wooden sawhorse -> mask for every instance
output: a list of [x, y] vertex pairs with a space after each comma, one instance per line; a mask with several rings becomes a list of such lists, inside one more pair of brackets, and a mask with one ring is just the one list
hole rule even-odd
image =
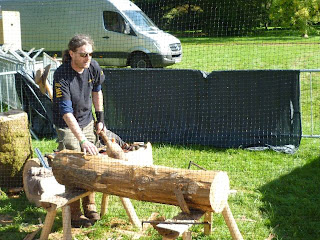
[[[42, 231], [41, 230], [40, 240], [47, 240], [52, 228], [56, 215], [57, 209], [62, 208], [63, 232], [63, 240], [72, 240], [71, 225], [71, 213], [69, 204], [82, 198], [89, 195], [91, 192], [83, 190], [75, 190], [73, 191], [66, 191], [65, 193], [48, 197], [44, 199], [40, 200], [40, 205], [47, 210], [47, 213]], [[119, 197], [127, 213], [132, 224], [137, 227], [141, 229], [142, 226], [140, 221], [136, 214], [131, 202], [130, 199]], [[107, 194], [103, 194], [101, 206], [101, 216], [107, 213], [108, 201], [109, 197]]]

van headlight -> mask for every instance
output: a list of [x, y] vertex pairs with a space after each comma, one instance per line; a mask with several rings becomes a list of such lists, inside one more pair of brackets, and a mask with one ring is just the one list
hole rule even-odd
[[154, 46], [155, 45], [157, 49], [159, 49], [160, 52], [166, 52], [170, 53], [170, 50], [169, 45], [163, 44], [157, 43], [159, 42], [154, 42]]

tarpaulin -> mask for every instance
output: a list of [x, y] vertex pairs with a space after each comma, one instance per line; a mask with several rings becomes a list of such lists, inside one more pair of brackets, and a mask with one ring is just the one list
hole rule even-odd
[[[107, 78], [103, 85], [105, 121], [108, 128], [119, 135], [125, 142], [132, 142], [137, 141], [178, 144], [191, 144], [206, 145], [221, 148], [246, 148], [254, 150], [272, 149], [280, 152], [293, 153], [298, 149], [301, 139], [301, 125], [299, 71], [289, 70], [220, 71], [214, 71], [209, 74], [196, 70], [154, 69], [104, 69]], [[16, 87], [24, 109], [28, 113], [33, 132], [40, 136], [55, 136], [52, 120], [52, 103], [48, 97], [41, 94], [38, 87], [34, 82], [33, 77], [26, 73], [17, 73], [16, 78]]]
[[162, 142], [176, 144], [193, 144], [208, 145], [220, 148], [247, 148], [259, 150], [269, 148], [280, 151], [292, 153], [299, 147], [301, 136], [301, 127], [299, 71], [289, 70], [222, 71], [215, 71], [208, 74], [204, 72], [195, 70], [153, 69], [106, 69], [105, 73], [108, 79], [103, 86], [105, 117], [107, 127], [118, 134], [127, 142], [138, 141]]
[[19, 71], [15, 76], [16, 88], [17, 94], [19, 97], [22, 105], [22, 109], [28, 114], [28, 118], [30, 123], [30, 128], [33, 134], [37, 137], [47, 137], [51, 138], [57, 136], [53, 125], [52, 118], [52, 103], [49, 97], [41, 93], [39, 88], [34, 81], [34, 77], [29, 73], [23, 71]]

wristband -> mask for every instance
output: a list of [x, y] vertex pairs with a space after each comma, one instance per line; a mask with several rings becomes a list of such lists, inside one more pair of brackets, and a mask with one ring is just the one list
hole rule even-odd
[[85, 142], [88, 140], [86, 139], [80, 141], [80, 146]]
[[102, 111], [97, 111], [95, 112], [96, 116], [97, 122], [102, 122], [104, 125], [104, 112]]

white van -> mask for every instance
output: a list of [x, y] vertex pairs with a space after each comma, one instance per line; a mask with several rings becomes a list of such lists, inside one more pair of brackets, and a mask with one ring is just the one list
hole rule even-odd
[[130, 66], [134, 68], [155, 67], [165, 67], [180, 62], [182, 58], [182, 53], [181, 42], [175, 37], [161, 30], [133, 3], [128, 0], [0, 0], [1, 11], [20, 11], [22, 47], [24, 51], [33, 48], [45, 48], [45, 52], [52, 56], [54, 55], [61, 56], [61, 52], [67, 48], [68, 41], [76, 34], [87, 34], [91, 36], [95, 43], [95, 49], [93, 57], [103, 66]]

